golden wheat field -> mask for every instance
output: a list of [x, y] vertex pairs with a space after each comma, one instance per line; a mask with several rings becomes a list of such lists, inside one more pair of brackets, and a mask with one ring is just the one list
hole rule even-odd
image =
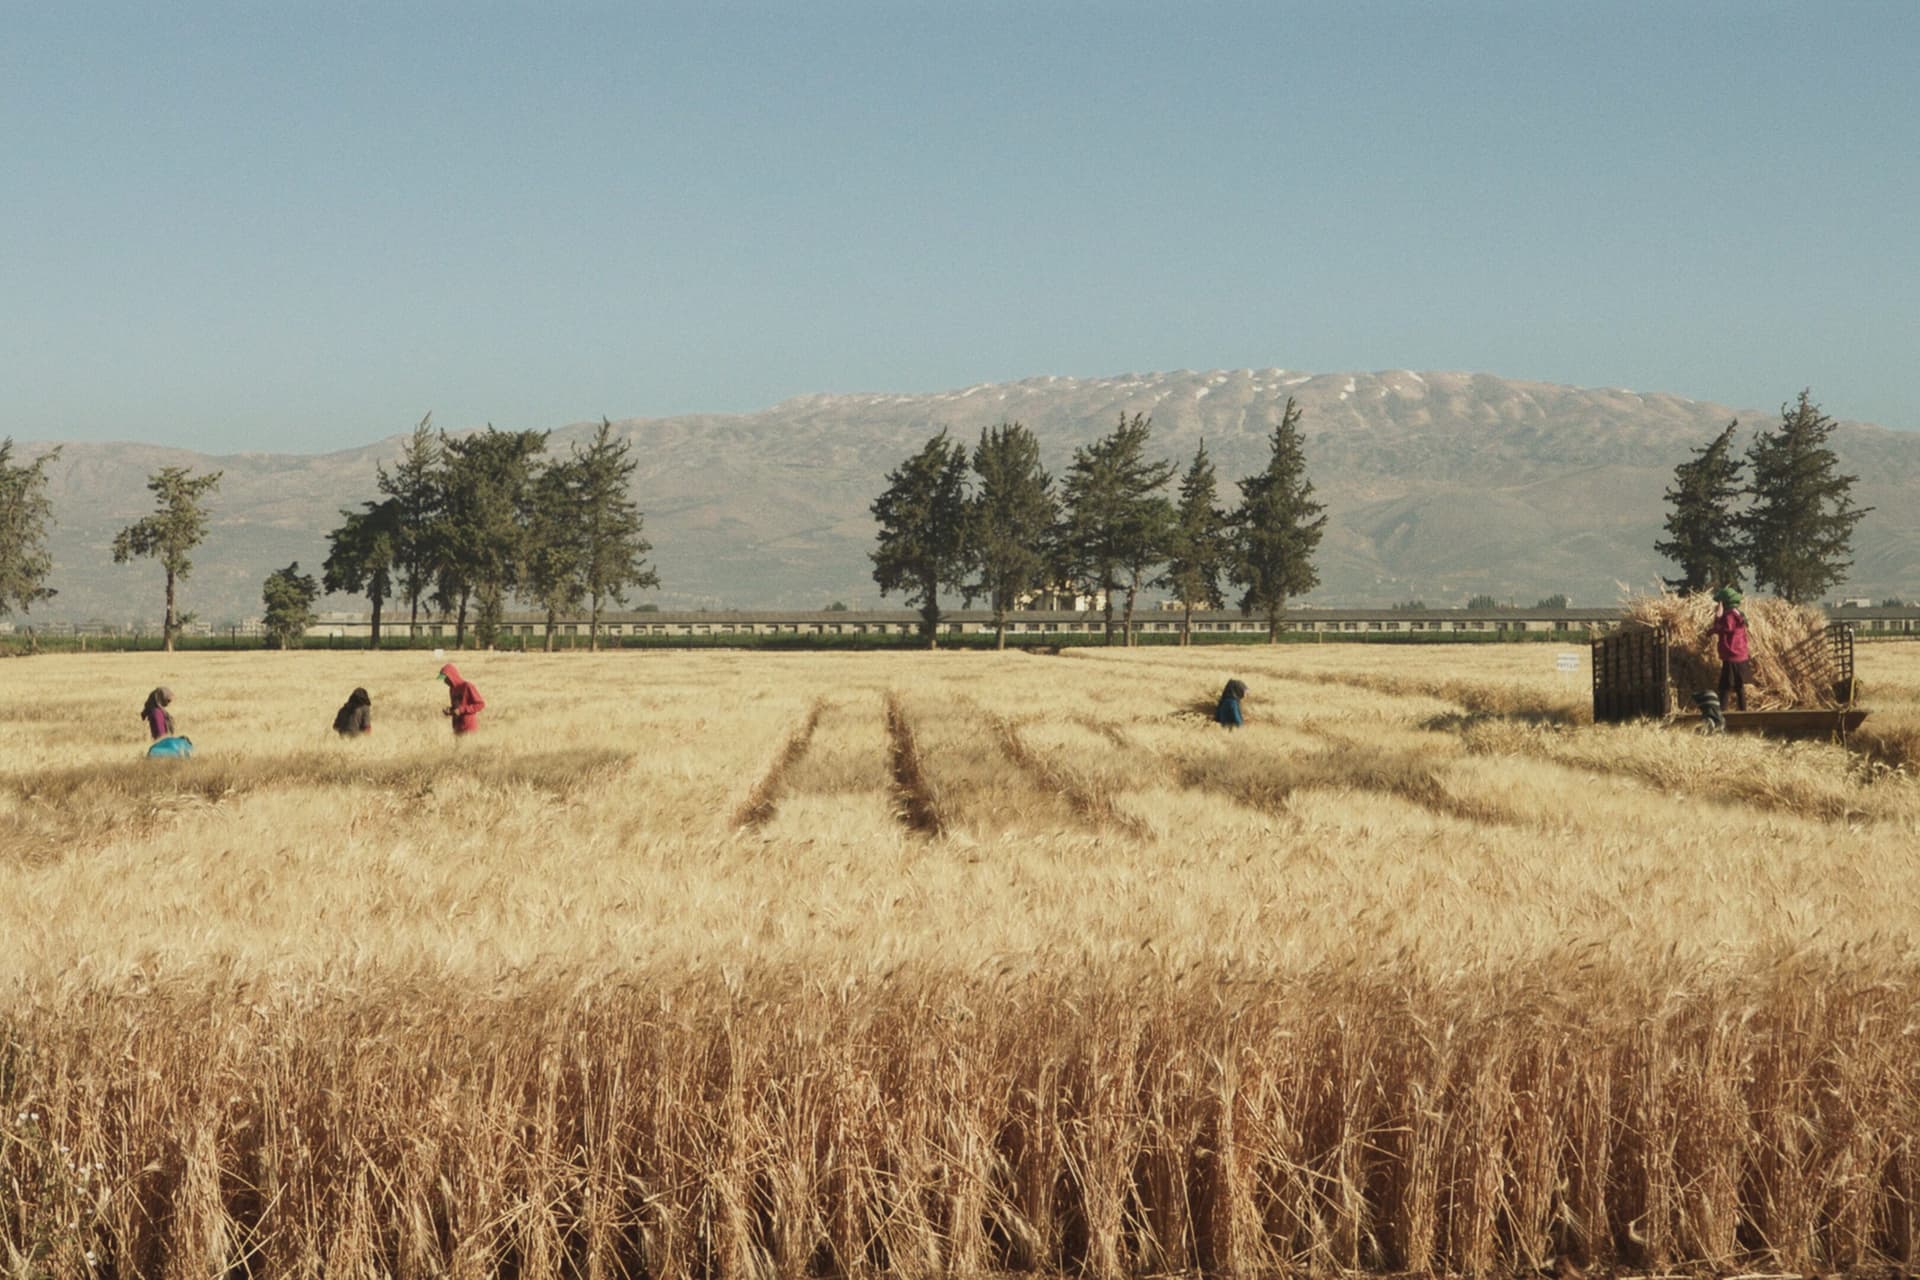
[[[1013, 652], [470, 654], [460, 664], [489, 700], [478, 735], [453, 740], [424, 654], [48, 656], [0, 663], [0, 1263], [15, 1276], [741, 1277], [1510, 1272], [1560, 1263], [1640, 1272], [1912, 1266], [1920, 1245], [1920, 646], [1862, 646], [1858, 666], [1873, 715], [1852, 748], [1588, 724], [1586, 676], [1555, 671], [1555, 648], [1334, 646]], [[139, 704], [160, 683], [199, 753], [189, 762], [146, 762]], [[372, 691], [375, 733], [336, 741], [331, 714], [355, 684]], [[1228, 734], [1206, 715], [1229, 675], [1250, 684], [1247, 728]]]

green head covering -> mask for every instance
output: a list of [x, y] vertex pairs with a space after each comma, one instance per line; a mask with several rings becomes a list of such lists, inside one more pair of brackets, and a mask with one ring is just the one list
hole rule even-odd
[[1743, 594], [1736, 588], [1728, 586], [1718, 589], [1714, 594], [1714, 599], [1730, 607], [1736, 607], [1743, 601]]

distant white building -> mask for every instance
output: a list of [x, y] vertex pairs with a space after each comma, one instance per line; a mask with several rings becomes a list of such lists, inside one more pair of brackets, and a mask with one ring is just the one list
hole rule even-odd
[[1106, 604], [1106, 592], [1079, 594], [1072, 583], [1057, 583], [1017, 596], [1015, 608], [1022, 611], [1077, 612], [1103, 611]]

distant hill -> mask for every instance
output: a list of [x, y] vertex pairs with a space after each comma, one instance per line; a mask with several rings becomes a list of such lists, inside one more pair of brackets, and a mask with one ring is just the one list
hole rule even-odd
[[[825, 394], [797, 397], [757, 413], [626, 420], [615, 424], [641, 462], [636, 482], [663, 587], [645, 598], [669, 608], [880, 604], [866, 557], [874, 536], [868, 508], [886, 472], [943, 425], [971, 444], [982, 428], [1014, 418], [1034, 429], [1057, 476], [1076, 447], [1109, 430], [1122, 412], [1152, 414], [1159, 450], [1183, 466], [1203, 436], [1225, 481], [1254, 471], [1289, 394], [1301, 404], [1313, 480], [1331, 512], [1314, 603], [1382, 604], [1416, 597], [1436, 606], [1484, 593], [1526, 604], [1560, 591], [1585, 604], [1616, 600], [1621, 582], [1642, 590], [1664, 570], [1653, 550], [1672, 468], [1737, 412], [1675, 395], [1579, 388], [1461, 373], [1309, 374], [1270, 369], [1031, 379], [933, 394]], [[260, 580], [293, 559], [317, 569], [339, 509], [373, 495], [375, 466], [397, 455], [402, 437], [319, 457], [256, 453], [214, 457], [136, 444], [68, 444], [51, 472], [58, 527], [53, 541], [58, 595], [35, 619], [157, 620], [160, 574], [149, 564], [113, 566], [109, 549], [114, 532], [146, 509], [145, 475], [167, 463], [225, 470], [211, 534], [184, 589], [185, 606], [211, 622], [258, 614]], [[1844, 423], [1834, 438], [1845, 467], [1861, 477], [1856, 500], [1876, 508], [1858, 527], [1850, 596], [1920, 595], [1920, 433]], [[592, 429], [580, 423], [556, 429], [550, 447], [560, 451]], [[1737, 411], [1745, 428], [1774, 421], [1778, 409]]]

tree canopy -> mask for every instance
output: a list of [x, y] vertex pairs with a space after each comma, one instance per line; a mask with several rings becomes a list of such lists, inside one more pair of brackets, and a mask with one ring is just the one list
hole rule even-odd
[[941, 615], [938, 596], [942, 589], [962, 590], [969, 566], [969, 504], [967, 490], [967, 451], [943, 430], [887, 476], [887, 487], [870, 507], [878, 525], [877, 544], [871, 555], [874, 579], [883, 596], [897, 591], [920, 610], [922, 634], [930, 647], [936, 645]]
[[409, 605], [409, 635], [417, 628], [420, 601], [432, 590], [436, 557], [435, 541], [439, 534], [438, 522], [445, 500], [442, 448], [439, 440], [430, 428], [431, 411], [424, 416], [409, 437], [391, 473], [384, 466], [377, 469], [378, 491], [395, 502], [395, 534], [392, 563], [398, 578], [399, 594]]
[[970, 511], [970, 542], [973, 579], [963, 588], [967, 603], [984, 596], [993, 610], [997, 645], [1004, 648], [1007, 616], [1022, 597], [1046, 584], [1052, 560], [1052, 537], [1059, 517], [1050, 477], [1041, 465], [1038, 440], [1021, 423], [1013, 422], [983, 430], [972, 457], [976, 488]]
[[1654, 550], [1680, 568], [1679, 576], [1664, 579], [1676, 591], [1695, 592], [1740, 582], [1743, 559], [1741, 516], [1735, 505], [1741, 494], [1741, 461], [1733, 453], [1734, 437], [1738, 424], [1737, 418], [1675, 469], [1674, 482], [1664, 495], [1671, 509], [1663, 526], [1668, 538], [1654, 543]]
[[597, 649], [601, 615], [607, 600], [624, 604], [629, 591], [658, 588], [658, 575], [645, 558], [652, 548], [644, 535], [644, 517], [632, 496], [632, 480], [639, 463], [630, 456], [630, 441], [615, 437], [606, 417], [584, 451], [576, 446], [565, 469], [566, 488], [577, 530], [579, 579], [590, 607], [589, 626], [590, 648]]
[[1202, 440], [1181, 482], [1164, 571], [1156, 583], [1170, 590], [1183, 610], [1181, 644], [1191, 643], [1192, 614], [1196, 608], [1219, 609], [1225, 604], [1220, 582], [1229, 561], [1228, 515], [1218, 504], [1216, 471]]
[[303, 640], [305, 632], [315, 621], [313, 606], [321, 591], [313, 576], [300, 574], [297, 561], [270, 574], [263, 584], [262, 597], [264, 609], [263, 622], [268, 642], [283, 650], [298, 646]]
[[361, 511], [342, 510], [343, 523], [329, 534], [329, 551], [323, 566], [323, 587], [326, 592], [366, 593], [371, 609], [371, 648], [380, 647], [383, 605], [393, 595], [394, 573], [403, 532], [400, 501], [394, 497], [379, 501], [367, 501]]
[[153, 557], [163, 565], [165, 583], [164, 648], [170, 653], [183, 620], [176, 608], [176, 585], [190, 576], [192, 568], [190, 553], [205, 539], [208, 520], [207, 496], [218, 489], [222, 472], [195, 475], [185, 467], [167, 467], [149, 477], [147, 486], [156, 498], [156, 510], [151, 514], [122, 529], [115, 537], [112, 550], [115, 563], [125, 563], [135, 557]]
[[1233, 517], [1235, 546], [1230, 578], [1242, 591], [1239, 606], [1244, 614], [1260, 613], [1267, 619], [1269, 643], [1277, 640], [1285, 600], [1311, 590], [1319, 581], [1311, 560], [1327, 524], [1324, 506], [1313, 500], [1299, 424], [1302, 415], [1291, 396], [1270, 438], [1270, 456], [1267, 468], [1240, 481], [1242, 500]]
[[1855, 525], [1871, 508], [1854, 507], [1850, 494], [1857, 477], [1839, 473], [1837, 457], [1828, 443], [1835, 424], [1810, 399], [1810, 390], [1802, 390], [1795, 404], [1783, 405], [1778, 428], [1758, 434], [1747, 451], [1753, 504], [1740, 522], [1744, 547], [1758, 584], [1791, 601], [1807, 604], [1844, 579], [1851, 564], [1851, 535]]
[[494, 643], [508, 596], [521, 582], [532, 515], [532, 487], [539, 455], [544, 449], [547, 431], [501, 431], [489, 425], [483, 431], [458, 437], [440, 437], [444, 461], [443, 499], [433, 544], [434, 601], [441, 609], [456, 613], [456, 644], [464, 643], [470, 605], [475, 607], [475, 639], [482, 647]]
[[1129, 643], [1136, 595], [1151, 569], [1164, 559], [1173, 524], [1173, 507], [1160, 492], [1174, 473], [1174, 463], [1146, 457], [1152, 420], [1139, 412], [1129, 418], [1123, 411], [1114, 432], [1076, 450], [1064, 484], [1065, 517], [1061, 534], [1062, 557], [1071, 576], [1085, 585], [1088, 594], [1102, 597], [1107, 643], [1114, 642], [1114, 597], [1123, 585], [1126, 589], [1125, 626]]

